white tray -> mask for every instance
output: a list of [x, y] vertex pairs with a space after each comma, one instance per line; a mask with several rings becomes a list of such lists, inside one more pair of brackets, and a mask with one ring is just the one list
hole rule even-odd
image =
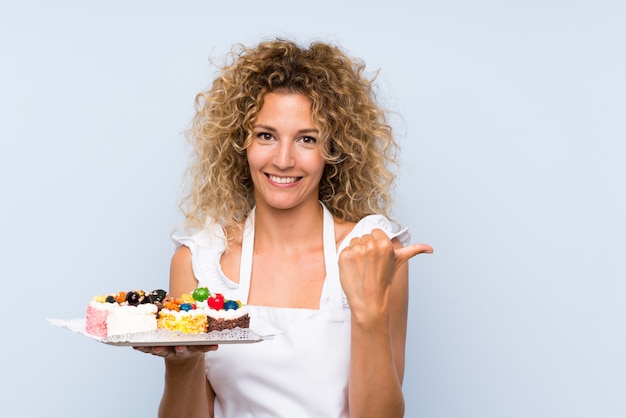
[[185, 334], [180, 332], [160, 329], [155, 331], [118, 335], [106, 337], [98, 337], [85, 333], [85, 319], [74, 319], [70, 320], [52, 319], [47, 319], [52, 325], [61, 327], [89, 338], [109, 345], [118, 346], [160, 346], [193, 345], [234, 344], [256, 343], [266, 339], [248, 328], [237, 328], [230, 330], [218, 331], [202, 334]]

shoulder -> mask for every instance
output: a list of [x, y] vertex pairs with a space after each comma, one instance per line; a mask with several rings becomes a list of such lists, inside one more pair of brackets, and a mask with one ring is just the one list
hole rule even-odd
[[172, 234], [172, 240], [176, 249], [180, 249], [180, 247], [187, 247], [191, 253], [195, 253], [200, 248], [205, 248], [215, 246], [224, 246], [225, 234], [222, 227], [217, 224], [207, 224], [204, 228], [194, 231], [178, 231]]
[[220, 255], [227, 250], [227, 239], [223, 227], [217, 224], [207, 224], [204, 228], [191, 232], [174, 233], [172, 237], [175, 247], [175, 251], [171, 259], [170, 278], [171, 293], [178, 295], [190, 292], [198, 286], [205, 286], [210, 288], [212, 292], [225, 294], [234, 299], [231, 294], [236, 287], [224, 273], [220, 265]]

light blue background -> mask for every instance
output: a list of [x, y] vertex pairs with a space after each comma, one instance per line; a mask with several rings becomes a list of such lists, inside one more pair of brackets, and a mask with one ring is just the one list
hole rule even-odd
[[3, 286], [1, 403], [10, 416], [74, 417], [155, 416], [162, 387], [162, 361], [127, 349], [105, 346], [46, 324], [45, 317], [79, 318], [92, 295], [125, 289], [166, 287], [171, 252], [170, 231], [180, 220], [177, 205], [188, 150], [181, 135], [193, 114], [192, 97], [212, 80], [209, 57], [220, 58], [236, 41], [251, 45], [265, 37], [282, 36], [304, 41], [319, 39], [342, 44], [352, 55], [362, 57], [372, 71], [380, 68], [380, 97], [397, 115], [392, 119], [402, 146], [398, 215], [412, 230], [414, 240], [433, 244], [437, 253], [412, 260], [411, 300], [405, 385], [408, 417], [626, 417], [625, 232], [626, 3], [617, 0], [577, 1], [321, 1], [305, 3], [281, 1], [41, 1], [3, 2], [0, 11], [0, 170], [1, 212], [0, 275]]

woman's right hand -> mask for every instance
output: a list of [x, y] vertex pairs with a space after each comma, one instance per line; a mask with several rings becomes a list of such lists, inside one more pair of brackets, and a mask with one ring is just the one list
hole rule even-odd
[[218, 350], [218, 345], [194, 345], [188, 346], [182, 345], [180, 346], [136, 346], [132, 348], [135, 350], [163, 358], [167, 360], [185, 360], [190, 358], [194, 358], [200, 355], [204, 355], [206, 352]]

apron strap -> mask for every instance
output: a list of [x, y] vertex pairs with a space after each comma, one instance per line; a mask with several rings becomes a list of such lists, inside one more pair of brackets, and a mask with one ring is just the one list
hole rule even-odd
[[239, 299], [242, 303], [247, 304], [250, 286], [251, 272], [253, 255], [254, 237], [254, 224], [255, 208], [253, 207], [249, 214], [244, 227], [242, 242], [242, 250], [239, 277]]
[[326, 273], [325, 279], [328, 292], [330, 309], [333, 321], [343, 322], [344, 319], [343, 310], [342, 290], [339, 273], [337, 249], [335, 235], [334, 220], [330, 211], [322, 204], [324, 212], [324, 230], [323, 234], [324, 246], [324, 254]]

